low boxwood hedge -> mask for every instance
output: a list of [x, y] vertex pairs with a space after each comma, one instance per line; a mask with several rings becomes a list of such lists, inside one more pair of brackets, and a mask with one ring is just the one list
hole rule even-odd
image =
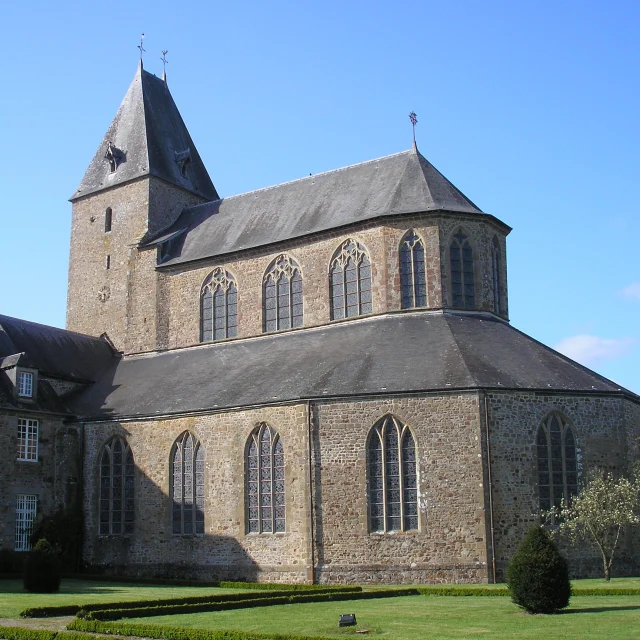
[[[112, 635], [117, 635], [148, 638], [160, 640], [332, 640], [323, 636], [291, 636], [283, 634], [264, 634], [252, 632], [196, 629], [192, 629], [140, 624], [105, 622], [76, 619], [69, 625], [69, 629]], [[40, 640], [36, 638], [27, 640]], [[67, 640], [61, 638], [57, 640]]]
[[421, 595], [446, 596], [481, 596], [483, 597], [508, 596], [509, 592], [507, 588], [499, 588], [495, 589], [479, 587], [478, 588], [460, 587], [418, 587], [417, 589]]
[[[78, 615], [83, 618], [88, 612], [97, 611], [135, 609], [162, 606], [184, 605], [220, 602], [231, 602], [239, 600], [251, 600], [266, 597], [262, 594], [268, 594], [268, 597], [288, 595], [297, 591], [281, 587], [279, 591], [265, 590], [261, 592], [230, 594], [214, 594], [202, 596], [191, 596], [179, 598], [174, 598], [90, 604], [80, 605], [70, 605], [43, 607], [35, 607], [26, 609], [19, 614], [23, 617], [37, 618], [70, 615]], [[361, 592], [363, 588], [356, 586], [342, 586], [325, 587], [315, 584], [316, 589], [312, 590], [312, 594], [331, 593], [344, 593]]]
[[332, 591], [325, 593], [269, 594], [269, 596], [264, 596], [249, 598], [209, 602], [202, 602], [194, 604], [161, 605], [114, 609], [95, 609], [91, 611], [78, 612], [78, 617], [90, 620], [112, 621], [124, 618], [132, 618], [184, 614], [279, 605], [301, 603], [324, 602], [367, 599], [374, 599], [415, 595], [419, 594], [418, 590], [413, 588], [405, 589], [379, 590], [366, 592], [349, 590], [344, 592]]

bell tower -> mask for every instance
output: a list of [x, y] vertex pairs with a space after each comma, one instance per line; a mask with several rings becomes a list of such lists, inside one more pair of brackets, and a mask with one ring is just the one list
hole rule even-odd
[[66, 329], [98, 336], [106, 333], [117, 349], [127, 353], [156, 349], [158, 281], [155, 250], [144, 247], [144, 242], [175, 221], [185, 207], [215, 200], [219, 197], [170, 93], [165, 76], [161, 79], [144, 70], [142, 60], [120, 107], [71, 201], [72, 215]]

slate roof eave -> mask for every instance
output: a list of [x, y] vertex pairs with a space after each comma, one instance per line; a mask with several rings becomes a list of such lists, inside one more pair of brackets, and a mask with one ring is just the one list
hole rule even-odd
[[[166, 260], [156, 265], [157, 270], [169, 270], [174, 267], [204, 263], [213, 259], [223, 259], [240, 254], [246, 251], [263, 250], [294, 241], [300, 241], [336, 231], [346, 231], [366, 223], [377, 222], [383, 223], [387, 221], [394, 220], [406, 216], [422, 215], [435, 217], [449, 214], [458, 216], [480, 217], [489, 220], [502, 228], [507, 236], [512, 231], [511, 227], [492, 214], [483, 212], [476, 214], [437, 209], [428, 211], [410, 210], [392, 212], [364, 219], [337, 227], [331, 227], [306, 234], [279, 240], [272, 242], [239, 249], [226, 253], [217, 253], [189, 260], [182, 260], [178, 259]], [[149, 248], [186, 232], [187, 228], [183, 227], [175, 231], [162, 231], [152, 239], [145, 242], [139, 246]], [[170, 228], [172, 229], [176, 226], [172, 224]]]
[[486, 315], [420, 311], [374, 316], [323, 326], [124, 358], [108, 370], [92, 388], [77, 396], [71, 407], [85, 421], [144, 419], [171, 415], [212, 413], [243, 408], [322, 399], [482, 390], [514, 390], [556, 394], [586, 394], [622, 396], [640, 404], [640, 397], [574, 362], [511, 327], [508, 323]]

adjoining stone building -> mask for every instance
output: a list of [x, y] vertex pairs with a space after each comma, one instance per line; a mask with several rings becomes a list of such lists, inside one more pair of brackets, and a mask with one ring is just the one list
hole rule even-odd
[[[505, 239], [511, 228], [470, 201], [414, 148], [394, 155], [230, 198], [219, 198], [165, 83], [140, 67], [73, 200], [67, 326], [110, 356], [81, 355], [88, 367], [80, 389], [65, 397], [66, 422], [83, 437], [84, 562], [93, 569], [142, 575], [310, 582], [476, 582], [502, 578], [509, 558], [539, 510], [575, 493], [583, 476], [596, 467], [624, 473], [638, 456], [640, 432], [640, 398], [509, 326]], [[638, 539], [624, 540], [619, 568], [627, 572], [639, 571]], [[591, 575], [599, 568], [596, 556], [571, 550], [574, 574]]]

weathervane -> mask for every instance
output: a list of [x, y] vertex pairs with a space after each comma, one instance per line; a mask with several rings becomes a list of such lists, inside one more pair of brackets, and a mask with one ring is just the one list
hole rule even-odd
[[416, 144], [415, 131], [415, 126], [418, 122], [416, 113], [414, 111], [410, 111], [409, 118], [411, 122], [413, 130], [413, 141], [414, 145]]
[[168, 62], [166, 59], [166, 55], [168, 52], [168, 50], [162, 50], [162, 57], [161, 59], [163, 63], [163, 78], [166, 82], [166, 64], [168, 64]]
[[147, 51], [143, 48], [143, 42], [145, 35], [143, 32], [141, 35], [140, 41], [140, 45], [139, 43], [138, 47], [140, 51], [140, 60], [142, 63], [143, 56], [143, 52]]

